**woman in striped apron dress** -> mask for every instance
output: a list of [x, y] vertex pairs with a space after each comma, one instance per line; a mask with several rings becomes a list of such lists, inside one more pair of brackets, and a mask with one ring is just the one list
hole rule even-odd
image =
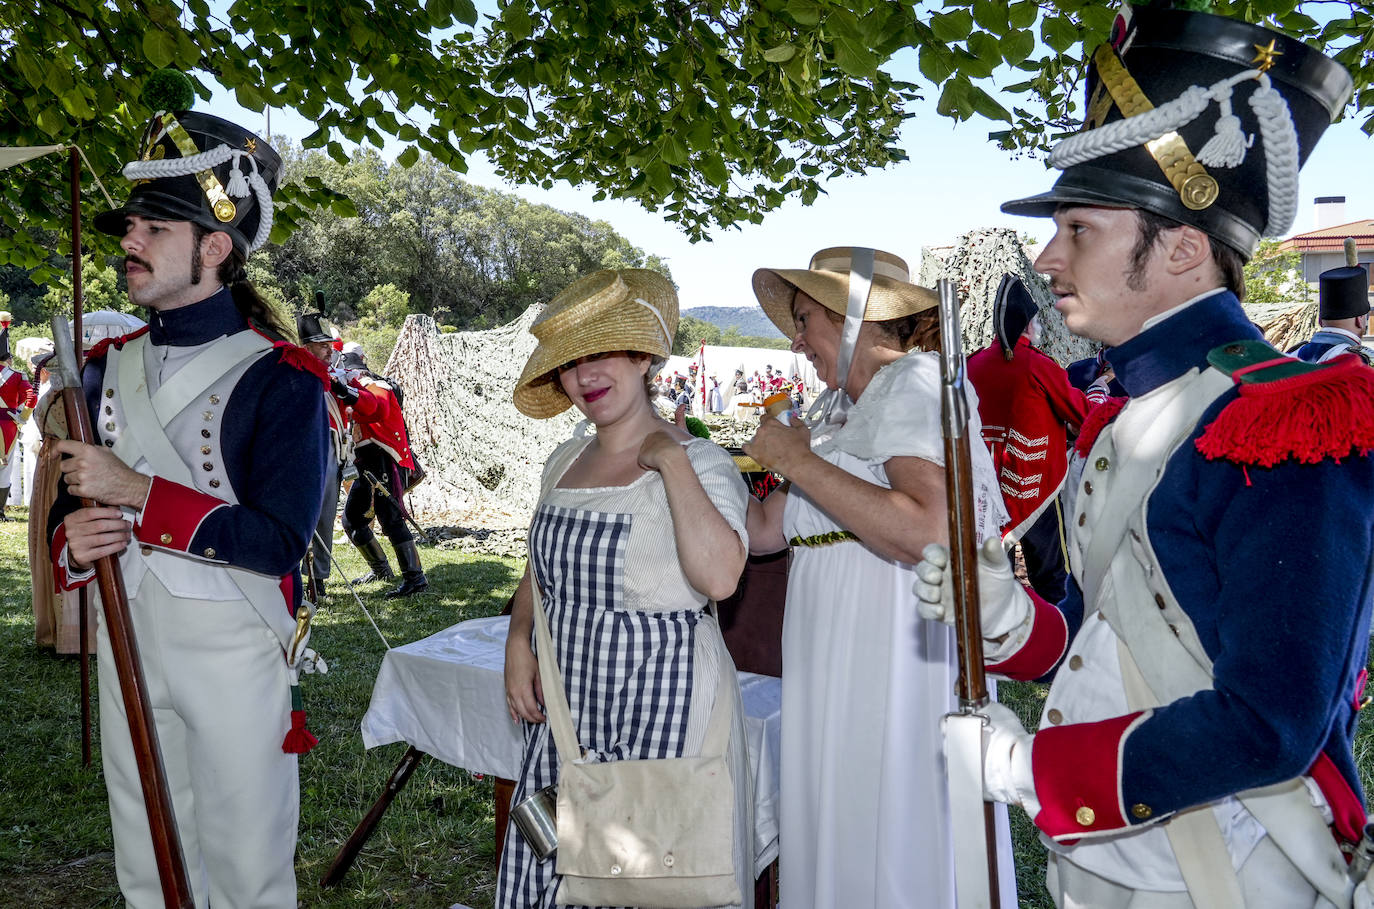
[[[538, 583], [579, 740], [594, 760], [653, 759], [699, 754], [722, 673], [735, 703], [735, 727], [727, 754], [735, 790], [735, 865], [746, 904], [751, 904], [753, 872], [752, 800], [741, 706], [734, 668], [707, 602], [733, 593], [746, 559], [746, 489], [728, 453], [663, 421], [650, 406], [646, 385], [669, 352], [677, 320], [677, 297], [665, 278], [649, 270], [605, 270], [580, 279], [553, 300], [530, 329], [539, 341], [513, 394], [517, 408], [529, 416], [546, 419], [575, 405], [587, 419], [575, 436], [554, 450], [544, 468], [542, 493], [530, 529], [531, 562], [517, 591], [506, 655], [506, 690], [512, 718], [524, 721], [526, 748], [512, 804], [558, 779], [558, 757], [544, 718], [536, 657], [532, 645], [532, 583]], [[553, 860], [537, 861], [514, 824], [507, 829], [495, 904], [503, 909], [554, 906], [558, 883]]]

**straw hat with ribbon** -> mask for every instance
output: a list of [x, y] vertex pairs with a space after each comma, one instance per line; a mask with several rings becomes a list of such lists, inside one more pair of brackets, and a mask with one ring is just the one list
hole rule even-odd
[[662, 274], [646, 269], [600, 270], [577, 280], [551, 300], [529, 329], [539, 342], [523, 369], [512, 396], [515, 405], [523, 414], [538, 419], [553, 417], [572, 405], [553, 373], [559, 366], [584, 356], [622, 350], [647, 353], [660, 358], [669, 356], [678, 322], [678, 300], [674, 288]]
[[851, 400], [844, 389], [862, 321], [885, 321], [911, 315], [937, 307], [940, 300], [934, 291], [911, 283], [906, 262], [893, 254], [865, 247], [830, 247], [814, 254], [807, 270], [760, 268], [753, 275], [753, 289], [767, 317], [790, 339], [797, 335], [791, 308], [797, 290], [805, 293], [823, 307], [845, 316], [836, 366], [838, 389], [827, 391], [817, 398], [807, 415], [808, 422], [843, 422]]

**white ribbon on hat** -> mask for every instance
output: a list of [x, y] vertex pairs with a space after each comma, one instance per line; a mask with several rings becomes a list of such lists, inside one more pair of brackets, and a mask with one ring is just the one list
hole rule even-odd
[[660, 311], [656, 306], [641, 298], [634, 298], [634, 302], [646, 308], [652, 313], [659, 323], [663, 331], [667, 347], [671, 350], [673, 342], [673, 338], [667, 327], [666, 322]]
[[836, 365], [836, 388], [827, 390], [819, 395], [805, 416], [809, 426], [831, 423], [841, 425], [845, 422], [848, 410], [853, 401], [845, 387], [870, 294], [875, 268], [875, 248], [853, 247], [848, 261], [836, 259], [812, 263], [815, 270], [825, 270], [823, 264], [849, 265], [848, 297], [845, 321], [841, 333]]
[[186, 157], [141, 160], [130, 162], [122, 169], [123, 176], [128, 180], [159, 179], [192, 175], [200, 171], [213, 169], [229, 161], [234, 161], [234, 174], [230, 181], [228, 193], [238, 198], [245, 198], [247, 194], [240, 162], [245, 158], [249, 161], [249, 173], [245, 180], [258, 201], [260, 212], [257, 232], [250, 242], [248, 252], [256, 251], [267, 242], [273, 223], [273, 208], [270, 188], [260, 174], [254, 156], [247, 151], [222, 144], [210, 150]]

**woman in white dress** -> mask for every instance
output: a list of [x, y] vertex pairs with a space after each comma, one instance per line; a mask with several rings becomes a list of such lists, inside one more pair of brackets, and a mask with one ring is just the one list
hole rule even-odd
[[[541, 497], [530, 528], [531, 563], [516, 592], [506, 650], [505, 683], [510, 716], [525, 723], [525, 753], [512, 804], [558, 780], [559, 759], [545, 719], [537, 659], [532, 644], [532, 580], [537, 581], [579, 742], [596, 761], [699, 755], [718, 691], [733, 699], [734, 721], [727, 753], [735, 794], [734, 861], [743, 907], [753, 906], [752, 793], [738, 680], [715, 618], [705, 606], [734, 592], [746, 559], [746, 488], [728, 452], [663, 420], [651, 406], [647, 384], [666, 360], [678, 319], [676, 294], [663, 276], [649, 270], [604, 270], [580, 279], [552, 300], [530, 329], [540, 341], [517, 384], [513, 402], [527, 416], [546, 419], [575, 405], [587, 419], [574, 437], [553, 451], [544, 469]], [[496, 906], [507, 909], [554, 906], [559, 883], [553, 858], [539, 862], [513, 823], [508, 828], [497, 885]]]
[[[780, 834], [781, 902], [787, 909], [955, 907], [954, 872], [940, 718], [955, 709], [955, 646], [950, 628], [918, 618], [910, 591], [923, 546], [948, 536], [941, 427], [936, 294], [909, 282], [905, 262], [886, 252], [844, 247], [817, 252], [807, 270], [759, 269], [753, 276], [754, 291], [767, 315], [808, 359], [829, 390], [815, 401], [805, 426], [765, 419], [745, 452], [790, 482], [749, 510], [750, 551], [761, 553], [792, 547], [784, 622]], [[994, 536], [1005, 517], [991, 461], [982, 445], [976, 445], [974, 485], [980, 535]], [[1003, 907], [1017, 905], [1005, 812], [998, 817]], [[970, 438], [981, 438], [975, 401], [970, 402]]]

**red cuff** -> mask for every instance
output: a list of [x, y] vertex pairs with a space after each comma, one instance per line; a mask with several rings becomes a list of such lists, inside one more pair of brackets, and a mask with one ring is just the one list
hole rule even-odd
[[1033, 610], [1032, 629], [1027, 641], [1015, 652], [1000, 662], [987, 665], [987, 671], [1015, 680], [1026, 681], [1037, 679], [1049, 673], [1063, 656], [1068, 646], [1068, 626], [1061, 611], [1027, 587]]
[[196, 533], [208, 515], [217, 509], [229, 507], [228, 503], [200, 491], [154, 476], [148, 497], [142, 512], [141, 519], [134, 527], [134, 535], [144, 544], [214, 559], [213, 550], [202, 553], [190, 553], [189, 549]]
[[[1150, 712], [1138, 712], [1102, 721], [1043, 728], [1034, 735], [1032, 750], [1032, 768], [1036, 797], [1042, 808], [1033, 820], [1038, 827], [1058, 842], [1072, 842], [1087, 835], [1115, 832], [1130, 827], [1121, 795], [1121, 767], [1125, 740], [1135, 726], [1149, 716]], [[1152, 813], [1147, 805], [1133, 806], [1132, 813], [1139, 820], [1149, 819]]]
[[58, 588], [63, 591], [76, 590], [90, 583], [94, 575], [78, 581], [73, 581], [70, 576], [62, 558], [67, 549], [67, 542], [65, 538], [65, 525], [59, 523], [51, 539], [49, 549], [50, 560], [53, 566], [54, 578]]
[[1323, 794], [1332, 812], [1334, 821], [1332, 826], [1338, 840], [1350, 843], [1359, 843], [1367, 819], [1363, 803], [1331, 759], [1325, 752], [1320, 752], [1306, 774], [1311, 777]]

